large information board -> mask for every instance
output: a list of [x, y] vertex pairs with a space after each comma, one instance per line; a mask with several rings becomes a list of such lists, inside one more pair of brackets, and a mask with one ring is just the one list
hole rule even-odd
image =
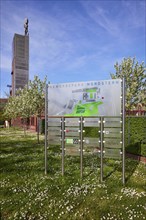
[[[125, 144], [124, 140], [125, 134], [125, 81], [123, 77], [123, 80], [119, 79], [97, 81], [56, 84], [52, 84], [46, 85], [45, 106], [45, 173], [47, 173], [47, 147], [49, 144], [49, 153], [61, 155], [62, 161], [62, 175], [64, 175], [65, 165], [64, 167], [65, 159], [69, 156], [80, 156], [80, 166], [81, 178], [83, 175], [83, 159], [95, 156], [100, 157], [100, 175], [101, 183], [103, 180], [103, 166], [104, 158], [120, 159], [122, 159], [122, 181], [125, 185]], [[90, 135], [90, 128], [94, 129], [95, 136]]]
[[121, 112], [121, 79], [114, 79], [112, 80], [93, 81], [85, 82], [79, 82], [59, 84], [49, 84], [48, 89], [48, 115], [51, 116], [104, 116], [102, 115], [111, 116], [120, 116]]

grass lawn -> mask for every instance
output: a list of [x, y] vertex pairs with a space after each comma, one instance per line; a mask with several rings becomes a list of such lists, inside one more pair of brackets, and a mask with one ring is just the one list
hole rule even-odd
[[146, 199], [145, 186], [145, 169], [144, 164], [138, 162], [130, 159], [126, 159], [126, 184], [124, 187], [121, 180], [122, 176], [121, 172], [122, 168], [121, 161], [107, 160], [104, 161], [104, 182], [100, 184], [100, 163], [99, 158], [87, 157], [84, 160], [84, 172], [83, 179], [80, 178], [80, 169], [79, 158], [67, 156], [65, 158], [65, 174], [62, 178], [61, 171], [61, 158], [60, 154], [52, 150], [47, 153], [49, 153], [48, 162], [48, 174], [44, 175], [44, 139], [41, 135], [41, 143], [37, 145], [36, 135], [28, 132], [26, 137], [24, 137], [23, 131], [11, 129], [10, 130], [0, 129], [1, 137], [1, 192], [0, 196], [1, 204], [1, 219], [4, 220], [42, 220], [54, 220], [58, 219], [71, 220], [111, 220], [129, 220], [146, 219], [146, 207], [145, 203]]

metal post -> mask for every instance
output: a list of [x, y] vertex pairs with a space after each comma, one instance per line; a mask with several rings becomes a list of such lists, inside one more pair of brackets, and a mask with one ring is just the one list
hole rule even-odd
[[62, 123], [61, 127], [62, 131], [61, 130], [62, 134], [62, 135], [61, 139], [63, 140], [61, 140], [62, 144], [62, 177], [64, 174], [64, 147], [65, 141], [64, 143], [65, 139], [65, 120], [63, 116], [61, 119], [61, 125]]
[[103, 182], [103, 117], [100, 117], [100, 157], [101, 161], [100, 174], [100, 181]]
[[125, 184], [125, 79], [123, 76], [122, 85], [122, 125], [123, 123], [122, 130], [122, 183]]
[[80, 173], [82, 179], [83, 176], [83, 118], [81, 115], [80, 120]]
[[47, 174], [47, 154], [48, 140], [48, 86], [46, 83], [45, 94], [45, 174]]

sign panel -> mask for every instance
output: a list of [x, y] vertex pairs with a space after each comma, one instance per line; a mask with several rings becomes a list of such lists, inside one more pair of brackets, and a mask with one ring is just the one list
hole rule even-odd
[[58, 84], [48, 84], [48, 115], [55, 116], [100, 116], [104, 115], [109, 116], [120, 116], [121, 110], [121, 79], [115, 79], [109, 80], [95, 81], [70, 83]]
[[79, 139], [77, 138], [67, 138], [66, 140], [66, 144], [79, 144]]

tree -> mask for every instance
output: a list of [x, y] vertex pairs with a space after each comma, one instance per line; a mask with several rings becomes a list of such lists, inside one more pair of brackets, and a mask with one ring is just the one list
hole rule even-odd
[[28, 95], [27, 86], [23, 88], [25, 89], [21, 89], [17, 90], [16, 96], [12, 96], [8, 99], [8, 103], [6, 105], [4, 109], [4, 114], [6, 118], [10, 120], [10, 119], [14, 119], [20, 117], [23, 119], [23, 124], [24, 132], [25, 134], [26, 128], [25, 130], [27, 119], [28, 118], [31, 116], [32, 112], [31, 106], [29, 101], [28, 103], [28, 99], [27, 97]]
[[31, 99], [29, 97], [29, 92], [27, 84], [23, 89], [19, 89], [16, 94], [17, 103], [16, 107], [17, 105], [17, 113], [19, 118], [20, 116], [23, 120], [24, 133], [26, 130], [27, 122], [28, 118], [30, 118], [33, 113], [33, 110], [31, 105], [32, 103]]
[[131, 110], [139, 103], [143, 104], [144, 103], [146, 102], [145, 86], [146, 80], [146, 74], [145, 76], [146, 71], [146, 67], [144, 63], [145, 62], [140, 63], [134, 58], [128, 57], [130, 58], [124, 58], [122, 62], [119, 65], [118, 61], [114, 66], [116, 71], [116, 73], [110, 75], [112, 79], [121, 78], [125, 77], [126, 85], [126, 108], [127, 110]]
[[5, 107], [4, 108], [4, 115], [8, 120], [12, 119], [16, 119], [14, 118], [18, 117], [19, 113], [18, 112], [19, 107], [18, 106], [19, 100], [18, 102], [19, 97], [17, 96], [12, 96], [10, 97], [9, 97], [8, 101]]
[[33, 81], [30, 81], [28, 87], [28, 93], [27, 97], [29, 101], [30, 103], [31, 101], [31, 107], [33, 114], [33, 115], [37, 116], [37, 134], [38, 144], [39, 142], [39, 123], [41, 116], [44, 112], [45, 106], [45, 90], [46, 80], [47, 80], [45, 77], [44, 81], [42, 81], [36, 76], [35, 76]]
[[[13, 119], [19, 117], [23, 118], [23, 119], [26, 123], [27, 118], [31, 117], [33, 115], [37, 116], [38, 120], [38, 126], [37, 130], [38, 144], [39, 142], [39, 119], [44, 110], [45, 106], [45, 93], [46, 77], [44, 81], [42, 81], [36, 76], [35, 76], [33, 81], [30, 81], [23, 89], [19, 89], [16, 94], [16, 96], [11, 96], [9, 99], [7, 104], [5, 108], [5, 117], [6, 115], [9, 119]], [[24, 127], [25, 129], [25, 125], [24, 123]]]

